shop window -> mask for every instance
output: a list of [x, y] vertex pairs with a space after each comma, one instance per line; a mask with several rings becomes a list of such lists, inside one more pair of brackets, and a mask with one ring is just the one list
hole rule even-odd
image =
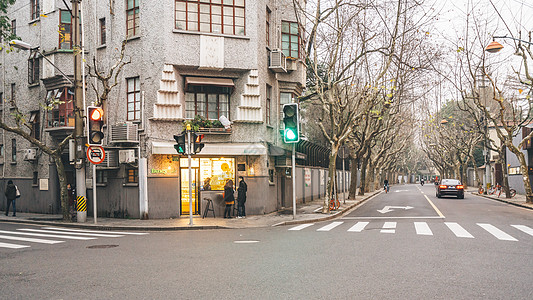
[[127, 80], [127, 121], [136, 121], [140, 120], [141, 110], [141, 105], [140, 84], [140, 80], [139, 77], [129, 78]]
[[126, 33], [127, 37], [133, 37], [139, 34], [139, 0], [127, 0], [127, 5], [126, 12], [127, 18], [126, 23], [127, 21], [126, 28], [127, 32]]
[[46, 125], [48, 128], [57, 127], [74, 127], [74, 91], [70, 88], [65, 87], [59, 89], [49, 90], [47, 93], [46, 102], [48, 106], [49, 110], [47, 112], [47, 121]]
[[198, 115], [211, 120], [218, 120], [221, 116], [225, 116], [230, 120], [230, 98], [231, 88], [227, 87], [209, 86], [190, 86], [185, 94], [186, 114], [186, 118], [191, 119]]
[[299, 32], [298, 23], [296, 22], [282, 21], [282, 50], [286, 57], [299, 58], [299, 43], [300, 45], [299, 36]]
[[204, 0], [199, 2], [198, 0], [175, 0], [175, 28], [179, 30], [184, 30], [244, 36], [245, 34], [245, 0], [240, 0], [208, 1]]
[[60, 10], [60, 15], [59, 30], [59, 49], [72, 49], [72, 19], [71, 15], [69, 11]]
[[138, 169], [136, 168], [126, 168], [126, 183], [137, 183], [139, 182], [138, 173]]
[[[224, 190], [224, 186], [229, 179], [235, 181], [235, 158], [201, 158], [192, 160], [192, 167], [200, 167], [200, 181], [203, 186], [209, 186], [209, 190], [217, 190], [222, 191]], [[182, 169], [188, 167], [188, 159], [184, 158], [180, 158], [180, 166]]]

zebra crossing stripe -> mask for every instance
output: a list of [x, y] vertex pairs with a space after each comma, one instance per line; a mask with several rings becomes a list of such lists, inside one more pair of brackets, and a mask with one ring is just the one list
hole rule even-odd
[[416, 233], [419, 235], [434, 235], [426, 222], [414, 222], [415, 230], [416, 228]]
[[329, 231], [338, 226], [344, 223], [345, 222], [332, 222], [331, 224], [324, 226], [316, 230], [319, 231]]
[[445, 224], [457, 237], [468, 238], [474, 238], [474, 236], [473, 236], [461, 226], [457, 223], [453, 222], [445, 222]]
[[518, 241], [518, 240], [503, 231], [492, 225], [491, 224], [477, 223], [477, 225], [481, 227], [494, 236], [500, 240], [513, 241]]
[[289, 229], [289, 230], [294, 231], [298, 231], [304, 229], [313, 225], [315, 224], [313, 223], [309, 224], [305, 224], [299, 225], [295, 227]]
[[4, 248], [15, 249], [27, 248], [31, 246], [21, 245], [16, 244], [4, 243], [0, 242], [0, 248]]
[[397, 224], [397, 222], [385, 222], [382, 228], [381, 233], [395, 233], [395, 229]]
[[2, 235], [0, 235], [0, 238], [3, 239], [31, 242], [47, 244], [52, 244], [63, 243], [64, 241], [47, 240], [43, 239], [29, 238], [12, 236]]
[[30, 236], [48, 237], [55, 238], [69, 239], [82, 240], [92, 240], [97, 238], [91, 237], [81, 237], [77, 236], [59, 235], [48, 234], [34, 233], [24, 232], [10, 231], [6, 231], [0, 230], [0, 233], [12, 234]]
[[102, 233], [116, 235], [147, 235], [150, 233], [138, 232], [125, 232], [107, 231], [89, 230], [71, 229], [55, 227], [45, 227], [42, 229], [55, 230], [73, 232], [93, 233]]
[[362, 232], [364, 229], [369, 223], [370, 222], [359, 222], [357, 223], [349, 229], [348, 228], [348, 232]]
[[99, 234], [90, 233], [72, 232], [66, 232], [49, 230], [31, 229], [19, 229], [17, 230], [25, 231], [41, 233], [50, 234], [55, 234], [74, 235], [88, 236], [99, 237], [123, 237], [123, 235], [119, 235]]
[[527, 226], [521, 225], [510, 225], [513, 227], [523, 232], [532, 236], [533, 236], [533, 229]]

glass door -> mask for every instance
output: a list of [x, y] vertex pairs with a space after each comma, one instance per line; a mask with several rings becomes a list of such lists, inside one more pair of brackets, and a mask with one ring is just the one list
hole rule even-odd
[[[189, 215], [190, 211], [189, 200], [190, 202], [189, 195], [189, 168], [181, 168], [181, 211], [181, 215]], [[198, 168], [192, 168], [192, 200], [193, 214], [198, 214], [199, 210], [199, 201], [197, 201], [198, 195], [198, 184], [197, 186], [199, 172]]]

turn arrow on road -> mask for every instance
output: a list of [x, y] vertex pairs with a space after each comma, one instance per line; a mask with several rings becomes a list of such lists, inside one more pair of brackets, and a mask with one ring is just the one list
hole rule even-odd
[[386, 206], [382, 209], [377, 211], [383, 214], [394, 211], [394, 209], [401, 209], [408, 210], [413, 208], [415, 207], [407, 206]]

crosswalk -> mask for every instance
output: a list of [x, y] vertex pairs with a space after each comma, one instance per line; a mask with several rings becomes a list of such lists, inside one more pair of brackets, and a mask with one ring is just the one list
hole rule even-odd
[[19, 228], [15, 230], [0, 230], [0, 248], [17, 249], [29, 248], [33, 243], [50, 245], [63, 243], [67, 240], [94, 240], [100, 238], [117, 238], [129, 235], [146, 235], [149, 233], [137, 232], [128, 232], [106, 231], [87, 230], [56, 227], [44, 227], [39, 229], [29, 228]]
[[[533, 236], [533, 228], [523, 225], [515, 225], [505, 226], [505, 228], [499, 228], [491, 224], [483, 223], [476, 223], [477, 227], [482, 229], [497, 239], [503, 241], [518, 241], [518, 237], [510, 235], [520, 234], [522, 238], [527, 237], [524, 233], [530, 236]], [[313, 230], [319, 232], [327, 232], [335, 230], [333, 229], [342, 230], [349, 232], [361, 233], [367, 228], [370, 222], [358, 222], [352, 225], [348, 224], [349, 228], [345, 230], [344, 222], [342, 221], [337, 221], [324, 225], [320, 225], [312, 223], [298, 225], [287, 229], [291, 231]], [[413, 222], [412, 225], [413, 231], [416, 235], [433, 236], [434, 233], [431, 227], [432, 226], [435, 230], [437, 226], [442, 226], [441, 223], [432, 223], [431, 225], [426, 222]], [[462, 238], [475, 239], [474, 235], [461, 225], [455, 222], [443, 222], [446, 228], [452, 232], [457, 238]], [[379, 226], [379, 233], [392, 234], [396, 233], [398, 229], [397, 222], [376, 222]], [[411, 227], [410, 223], [408, 227]]]

